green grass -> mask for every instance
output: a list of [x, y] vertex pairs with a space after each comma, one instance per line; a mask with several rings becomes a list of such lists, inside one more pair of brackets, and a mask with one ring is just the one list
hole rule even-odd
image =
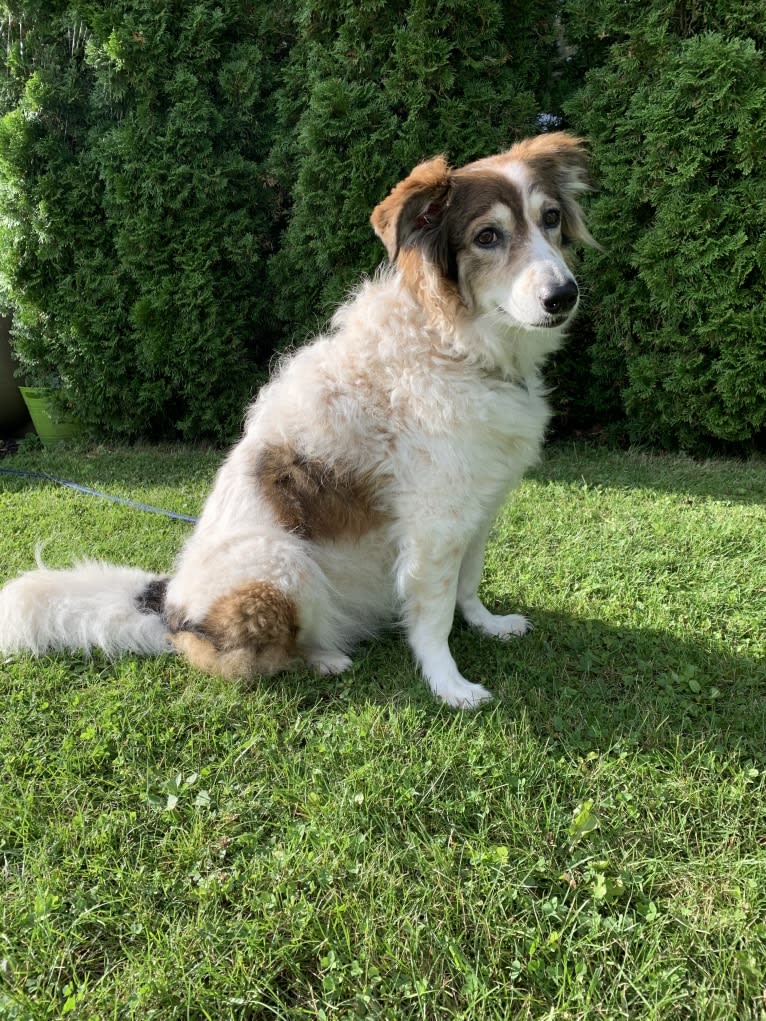
[[[472, 715], [437, 707], [417, 678], [403, 642], [394, 634], [362, 648], [351, 674], [333, 680], [299, 672], [241, 690], [167, 657], [151, 661], [69, 657], [7, 661], [2, 670], [0, 1019], [198, 1019], [341, 1018], [762, 1019], [766, 1014], [766, 466], [762, 461], [702, 463], [568, 445], [555, 447], [513, 498], [497, 526], [485, 575], [484, 597], [495, 608], [528, 613], [536, 627], [529, 636], [506, 644], [480, 638], [458, 623], [451, 644], [464, 674], [497, 693], [495, 704]], [[48, 486], [0, 476], [0, 575], [8, 577], [31, 564], [39, 539], [51, 564], [89, 554], [166, 570], [188, 526]], [[22, 454], [2, 465], [35, 468], [186, 513], [199, 509], [219, 457], [210, 451], [100, 450]]]

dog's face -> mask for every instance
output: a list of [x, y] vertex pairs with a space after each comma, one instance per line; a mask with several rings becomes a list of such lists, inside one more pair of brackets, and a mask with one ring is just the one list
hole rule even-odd
[[581, 140], [564, 133], [554, 133], [523, 141], [505, 153], [484, 159], [452, 172], [441, 156], [418, 166], [372, 213], [372, 225], [413, 291], [427, 307], [448, 309], [460, 306], [473, 316], [488, 316], [496, 326], [532, 330], [564, 327], [575, 312], [579, 296], [576, 282], [567, 262], [567, 249], [575, 242], [592, 243], [577, 202], [579, 194], [588, 189], [586, 155]]

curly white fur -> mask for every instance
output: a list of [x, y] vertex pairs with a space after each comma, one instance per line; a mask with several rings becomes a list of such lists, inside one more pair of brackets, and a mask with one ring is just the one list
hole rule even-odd
[[72, 570], [64, 571], [39, 567], [24, 574], [0, 590], [0, 649], [6, 652], [30, 651], [37, 655], [62, 650], [101, 648], [109, 655], [124, 653], [151, 654], [172, 651], [163, 622], [157, 615], [138, 613], [136, 602], [149, 583], [159, 577], [137, 568], [115, 566], [95, 561], [82, 563]]
[[[394, 264], [366, 282], [337, 312], [327, 333], [288, 358], [248, 412], [244, 436], [222, 465], [198, 525], [181, 551], [167, 589], [165, 617], [138, 610], [137, 601], [155, 575], [91, 562], [66, 571], [32, 570], [0, 590], [0, 647], [6, 651], [104, 648], [109, 653], [167, 651], [166, 619], [203, 622], [217, 601], [251, 581], [268, 583], [291, 599], [298, 615], [297, 650], [323, 673], [346, 669], [354, 644], [386, 623], [403, 622], [414, 655], [432, 692], [452, 706], [473, 707], [490, 697], [488, 690], [463, 678], [447, 645], [456, 605], [469, 624], [498, 639], [525, 633], [529, 623], [520, 615], [494, 616], [477, 597], [487, 536], [499, 507], [538, 455], [549, 415], [540, 366], [559, 344], [575, 306], [573, 277], [563, 254], [566, 228], [576, 240], [589, 241], [575, 199], [584, 186], [584, 156], [579, 140], [560, 134], [527, 141], [506, 153], [453, 173], [439, 159], [422, 165], [377, 208], [372, 221], [388, 248]], [[380, 516], [363, 535], [314, 539], [286, 526], [256, 468], [260, 452], [274, 445], [297, 452], [312, 463], [351, 472], [371, 487]], [[568, 287], [563, 312], [555, 306]]]

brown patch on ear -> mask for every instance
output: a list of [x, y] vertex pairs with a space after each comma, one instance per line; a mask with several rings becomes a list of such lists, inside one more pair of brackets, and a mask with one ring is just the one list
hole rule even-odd
[[433, 225], [447, 204], [450, 189], [451, 173], [443, 155], [417, 165], [409, 176], [398, 184], [386, 198], [372, 211], [371, 222], [374, 230], [385, 246], [391, 260], [395, 261], [400, 249], [414, 234]]
[[400, 253], [397, 264], [408, 288], [419, 303], [427, 312], [432, 322], [442, 320], [453, 322], [464, 303], [456, 280], [450, 279], [440, 266], [430, 265], [424, 261], [422, 252], [416, 248], [410, 248]]
[[278, 522], [287, 530], [309, 540], [357, 539], [386, 521], [386, 515], [378, 508], [376, 487], [370, 478], [336, 465], [329, 465], [315, 459], [306, 458], [287, 444], [281, 446], [270, 445], [260, 450], [255, 465], [255, 473], [262, 493], [269, 503]]
[[562, 205], [562, 236], [567, 243], [577, 242], [598, 247], [586, 227], [578, 201], [581, 194], [593, 190], [588, 166], [589, 158], [584, 139], [565, 132], [554, 132], [533, 137], [516, 144], [505, 156], [510, 161], [519, 160], [529, 165], [542, 186], [549, 194], [559, 197]]
[[297, 612], [293, 601], [274, 585], [264, 581], [252, 581], [244, 584], [214, 602], [201, 622], [194, 629], [171, 633], [169, 637], [176, 649], [187, 657], [194, 666], [204, 672], [229, 678], [250, 679], [257, 676], [270, 676], [297, 663], [296, 638], [298, 630]]
[[408, 177], [397, 185], [386, 199], [374, 209], [371, 220], [374, 229], [385, 245], [391, 261], [395, 261], [409, 290], [432, 318], [453, 320], [462, 302], [457, 284], [457, 269], [451, 254], [446, 221], [451, 201], [453, 176], [444, 157], [439, 156], [417, 166]]
[[518, 142], [507, 152], [497, 158], [505, 160], [519, 160], [530, 163], [540, 160], [551, 161], [559, 166], [573, 171], [582, 176], [584, 183], [588, 185], [588, 156], [585, 139], [566, 132], [550, 132], [531, 137]]

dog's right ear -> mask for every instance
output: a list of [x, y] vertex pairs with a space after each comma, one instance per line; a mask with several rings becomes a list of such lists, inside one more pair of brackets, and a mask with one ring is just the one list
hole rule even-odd
[[406, 179], [400, 182], [385, 199], [372, 211], [371, 222], [374, 230], [385, 246], [392, 262], [396, 261], [401, 250], [419, 245], [436, 261], [440, 261], [436, 251], [440, 247], [437, 239], [442, 233], [440, 229], [449, 200], [451, 188], [451, 172], [444, 156], [438, 156], [417, 166]]

